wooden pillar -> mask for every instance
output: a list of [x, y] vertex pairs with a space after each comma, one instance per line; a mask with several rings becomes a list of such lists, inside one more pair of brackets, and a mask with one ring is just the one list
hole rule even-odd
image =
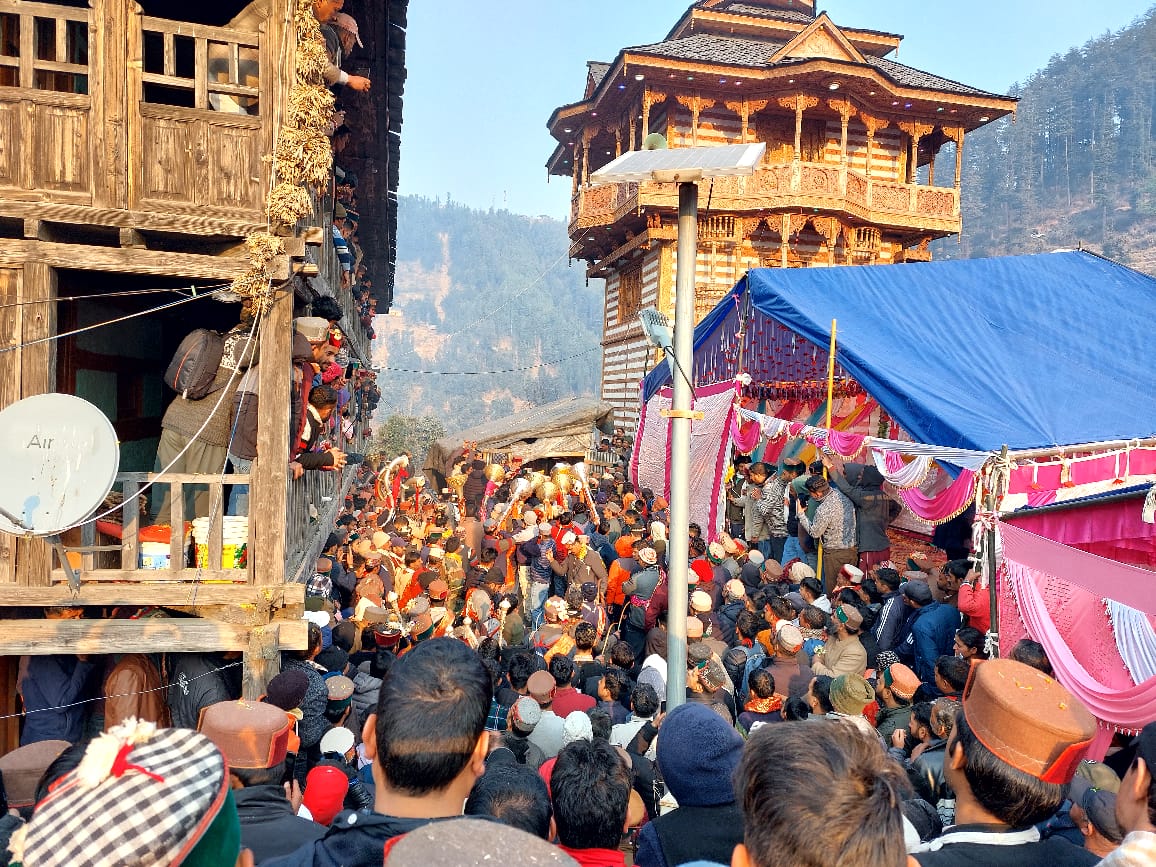
[[910, 148], [910, 159], [907, 174], [907, 183], [915, 183], [917, 179], [918, 155], [918, 147], [920, 139], [933, 131], [934, 127], [928, 124], [924, 124], [916, 121], [898, 123], [899, 128], [910, 136], [911, 143]]
[[829, 100], [827, 104], [841, 116], [841, 150], [840, 187], [841, 193], [845, 195], [847, 187], [847, 175], [849, 167], [848, 141], [849, 123], [850, 119], [858, 113], [848, 98], [841, 100]]
[[794, 151], [794, 160], [797, 162], [801, 161], [801, 143], [803, 114], [806, 109], [818, 106], [818, 98], [800, 94], [796, 96], [779, 98], [778, 102], [779, 106], [785, 109], [794, 110], [796, 115]]
[[632, 110], [628, 115], [628, 146], [630, 151], [636, 150], [636, 128], [635, 123], [636, 119]]
[[930, 158], [929, 163], [928, 186], [935, 186], [935, 160], [938, 152], [933, 152]]
[[[21, 296], [22, 305], [20, 313], [21, 322], [20, 341], [27, 346], [16, 353], [21, 356], [19, 369], [21, 398], [56, 391], [56, 341], [49, 340], [28, 346], [31, 342], [54, 336], [56, 332], [56, 304], [58, 277], [55, 269], [40, 261], [27, 261], [24, 266]], [[52, 551], [43, 539], [35, 538], [17, 540], [17, 583], [27, 586], [47, 586], [52, 582], [50, 578]]]
[[250, 633], [248, 648], [244, 651], [243, 674], [243, 699], [250, 701], [256, 701], [264, 694], [268, 683], [280, 670], [280, 649], [278, 637], [279, 625], [275, 622], [264, 626], [255, 627]]
[[90, 80], [102, 82], [98, 98], [92, 98], [92, 120], [90, 130], [93, 182], [93, 204], [98, 207], [119, 209], [128, 207], [127, 199], [129, 162], [128, 153], [127, 107], [130, 100], [139, 98], [139, 94], [126, 94], [129, 84], [128, 29], [140, 21], [132, 12], [133, 0], [93, 0], [90, 30]]
[[954, 186], [957, 191], [960, 189], [963, 163], [963, 151], [965, 132], [964, 127], [942, 127], [943, 131], [946, 137], [956, 143]]
[[251, 511], [250, 533], [251, 581], [259, 585], [277, 585], [286, 582], [285, 538], [288, 498], [288, 468], [290, 433], [288, 406], [292, 388], [291, 360], [293, 292], [291, 286], [281, 290], [262, 322], [258, 372], [260, 393], [264, 396], [258, 432], [257, 457], [252, 469], [250, 502], [260, 505]]
[[791, 214], [781, 214], [781, 227], [780, 231], [781, 239], [780, 247], [781, 263], [781, 267], [788, 268], [789, 237], [791, 228]]
[[642, 102], [642, 122], [641, 139], [643, 143], [650, 133], [649, 121], [651, 108], [656, 104], [665, 101], [667, 97], [665, 93], [651, 91], [649, 87], [644, 90]]
[[705, 99], [699, 95], [687, 96], [681, 95], [676, 97], [678, 103], [690, 110], [692, 123], [691, 128], [692, 145], [697, 147], [698, 143], [699, 119], [702, 111], [715, 105], [715, 100], [709, 99]]
[[621, 128], [615, 128], [615, 158], [622, 156], [622, 140], [623, 138]]

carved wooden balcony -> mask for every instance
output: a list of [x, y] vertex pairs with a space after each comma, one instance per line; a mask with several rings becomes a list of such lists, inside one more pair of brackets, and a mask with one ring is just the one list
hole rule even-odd
[[[752, 177], [722, 177], [700, 185], [700, 208], [706, 208], [709, 195], [711, 210], [736, 213], [765, 211], [800, 210], [844, 214], [881, 227], [938, 234], [956, 233], [962, 228], [957, 189], [870, 179], [857, 172], [834, 164], [798, 162], [764, 165]], [[572, 236], [585, 229], [610, 226], [642, 207], [677, 210], [678, 196], [676, 185], [649, 183], [610, 184], [580, 188], [572, 203], [570, 232]]]

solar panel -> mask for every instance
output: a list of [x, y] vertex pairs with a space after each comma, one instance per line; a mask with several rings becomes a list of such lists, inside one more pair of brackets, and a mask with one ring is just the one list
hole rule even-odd
[[653, 181], [665, 182], [694, 181], [711, 177], [752, 175], [765, 150], [766, 144], [760, 143], [634, 151], [626, 153], [591, 174], [590, 181], [595, 184]]

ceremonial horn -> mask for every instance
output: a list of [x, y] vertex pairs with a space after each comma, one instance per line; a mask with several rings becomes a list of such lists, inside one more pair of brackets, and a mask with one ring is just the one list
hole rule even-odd
[[547, 480], [538, 487], [536, 493], [539, 499], [544, 503], [554, 503], [560, 487], [553, 481]]

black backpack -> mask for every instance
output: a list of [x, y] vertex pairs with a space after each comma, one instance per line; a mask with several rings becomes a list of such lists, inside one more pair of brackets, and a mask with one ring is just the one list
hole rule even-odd
[[181, 342], [164, 375], [164, 382], [181, 396], [191, 400], [201, 400], [217, 390], [213, 386], [224, 355], [224, 339], [221, 333], [207, 329], [196, 329], [187, 335]]

